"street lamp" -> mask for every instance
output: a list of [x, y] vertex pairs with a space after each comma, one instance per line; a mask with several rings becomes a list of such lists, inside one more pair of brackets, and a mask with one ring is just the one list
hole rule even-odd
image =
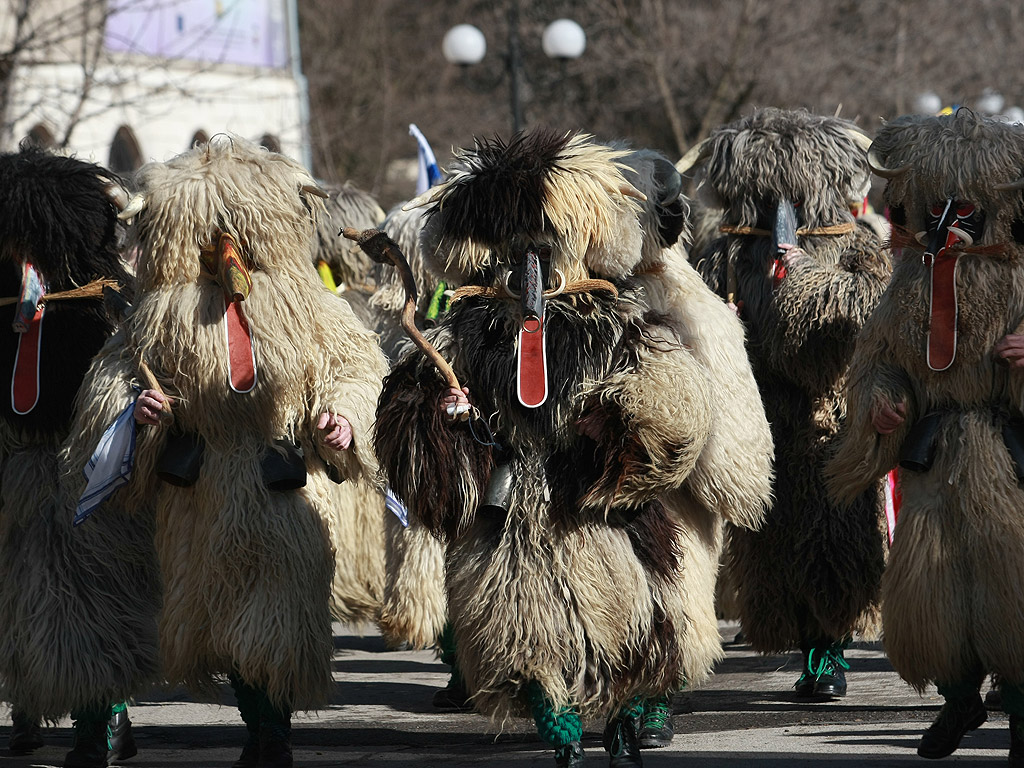
[[1005, 104], [1005, 99], [999, 92], [991, 88], [986, 88], [975, 104], [982, 113], [990, 115], [995, 115], [1001, 112]]
[[917, 114], [934, 115], [938, 114], [943, 106], [941, 97], [933, 91], [925, 91], [917, 96], [915, 103], [915, 110]]
[[[508, 5], [508, 51], [504, 58], [509, 81], [513, 133], [518, 133], [523, 125], [520, 88], [523, 72], [519, 32], [519, 0], [511, 0]], [[542, 34], [542, 49], [549, 58], [565, 61], [581, 57], [586, 45], [586, 35], [578, 23], [569, 19], [559, 19], [549, 24]], [[448, 62], [465, 67], [479, 63], [486, 53], [486, 39], [478, 28], [470, 24], [459, 24], [449, 30], [442, 41], [442, 52]]]

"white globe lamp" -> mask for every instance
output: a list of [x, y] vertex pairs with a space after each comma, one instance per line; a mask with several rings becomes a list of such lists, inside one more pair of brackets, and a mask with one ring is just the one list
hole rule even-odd
[[468, 24], [460, 24], [451, 28], [445, 35], [442, 42], [442, 51], [445, 58], [448, 62], [461, 65], [473, 65], [479, 63], [483, 58], [486, 52], [486, 40], [482, 32], [475, 26]]
[[999, 114], [1002, 110], [1005, 104], [1005, 99], [1000, 93], [990, 88], [986, 88], [983, 92], [977, 102], [977, 106], [980, 111], [986, 114], [991, 115]]
[[542, 49], [549, 58], [568, 60], [578, 58], [584, 52], [586, 45], [586, 34], [580, 25], [571, 19], [558, 19], [547, 26], [542, 35]]
[[938, 94], [932, 91], [927, 91], [918, 95], [915, 101], [915, 109], [917, 114], [936, 115], [943, 107], [942, 101]]

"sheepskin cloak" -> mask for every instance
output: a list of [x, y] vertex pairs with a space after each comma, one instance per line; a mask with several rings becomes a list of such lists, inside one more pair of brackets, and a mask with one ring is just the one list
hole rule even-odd
[[[682, 554], [681, 592], [689, 622], [685, 643], [705, 648], [711, 659], [722, 654], [715, 604], [725, 521], [742, 528], [758, 529], [771, 500], [773, 446], [771, 433], [745, 348], [744, 328], [734, 312], [705, 283], [688, 261], [685, 244], [689, 238], [692, 208], [682, 195], [665, 205], [681, 179], [668, 160], [652, 150], [634, 150], [623, 159], [632, 172], [625, 174], [648, 198], [642, 203], [643, 257], [634, 274], [642, 289], [645, 300], [703, 366], [714, 394], [710, 402], [712, 425], [710, 436], [685, 486], [662, 495], [662, 503], [685, 523], [679, 542]], [[678, 241], [672, 224], [680, 229]]]
[[[973, 677], [980, 670], [994, 672], [1013, 685], [1024, 685], [1024, 595], [1019, 588], [1024, 567], [1024, 496], [1001, 433], [1003, 426], [1024, 413], [1024, 373], [1007, 368], [993, 353], [993, 346], [1024, 321], [1024, 204], [1020, 189], [996, 190], [994, 185], [1018, 180], [1024, 167], [1024, 131], [1021, 127], [982, 118], [962, 109], [952, 116], [903, 118], [883, 126], [871, 148], [887, 169], [905, 169], [889, 181], [884, 195], [893, 215], [895, 265], [891, 285], [859, 337], [850, 372], [850, 415], [837, 457], [830, 465], [830, 485], [838, 497], [848, 502], [896, 464], [908, 433], [925, 413], [941, 411], [933, 464], [927, 472], [899, 469], [902, 506], [883, 584], [883, 626], [886, 652], [900, 675], [920, 690], [931, 681], [950, 683]], [[956, 355], [948, 370], [932, 371], [926, 361], [930, 298], [928, 273], [916, 233], [934, 231], [931, 209], [949, 199], [973, 204], [984, 217], [983, 230], [957, 259], [958, 306]], [[906, 420], [892, 434], [879, 435], [872, 426], [871, 413], [881, 403], [897, 404], [906, 403]]]
[[[357, 322], [348, 305], [323, 287], [308, 259], [316, 199], [305, 194], [313, 180], [294, 162], [237, 138], [203, 145], [169, 162], [145, 166], [138, 175], [146, 206], [139, 217], [139, 297], [122, 330], [102, 349], [84, 385], [78, 430], [84, 451], [131, 396], [129, 384], [138, 377], [139, 360], [147, 362], [173, 400], [174, 429], [200, 435], [206, 446], [198, 483], [185, 489], [164, 483], [153, 473], [171, 430], [162, 426], [140, 428], [133, 482], [117, 495], [127, 508], [153, 510], [164, 592], [159, 634], [164, 678], [203, 691], [217, 675], [234, 672], [249, 684], [265, 689], [273, 702], [298, 710], [323, 705], [331, 683], [331, 591], [335, 565], [332, 536], [344, 535], [333, 516], [346, 503], [351, 483], [375, 470], [370, 431], [385, 362], [371, 334]], [[200, 272], [199, 249], [215, 241], [219, 233], [231, 233], [252, 273], [252, 290], [242, 307], [252, 331], [257, 378], [254, 390], [243, 394], [229, 389], [222, 288]], [[262, 482], [261, 457], [281, 436], [293, 439], [302, 450], [308, 477], [304, 488], [286, 492], [269, 491]], [[354, 437], [350, 449], [337, 452], [325, 446], [315, 424], [323, 412], [339, 413], [351, 423]], [[330, 464], [347, 480], [338, 486], [327, 475]]]
[[[70, 710], [127, 698], [151, 682], [157, 673], [156, 614], [159, 596], [151, 527], [145, 517], [132, 518], [116, 505], [77, 528], [71, 528], [81, 479], [80, 467], [69, 484], [59, 482], [64, 468], [58, 457], [61, 444], [68, 436], [76, 394], [92, 358], [114, 329], [111, 321], [97, 297], [48, 302], [43, 316], [39, 367], [39, 401], [28, 413], [16, 413], [11, 404], [11, 383], [20, 336], [12, 330], [14, 304], [0, 307], [0, 377], [5, 395], [0, 410], [0, 669], [4, 699], [30, 716], [57, 720]], [[25, 258], [39, 269], [51, 292], [72, 290], [99, 278], [112, 280], [130, 297], [130, 278], [119, 259], [118, 246], [122, 233], [115, 206], [105, 189], [110, 173], [96, 165], [29, 149], [0, 156], [0, 296], [18, 298]]]
[[[474, 440], [466, 424], [448, 424], [437, 406], [446, 386], [420, 354], [411, 354], [389, 375], [381, 401], [378, 448], [392, 483], [425, 522], [448, 539], [448, 598], [461, 669], [480, 712], [505, 717], [531, 681], [538, 681], [554, 703], [576, 705], [587, 715], [605, 712], [633, 694], [663, 692], [708, 675], [707, 649], [682, 644], [688, 618], [681, 603], [680, 523], [656, 501], [658, 494], [679, 485], [692, 469], [709, 433], [708, 380], [696, 362], [684, 349], [648, 349], [625, 337], [627, 327], [656, 333], [641, 321], [638, 305], [623, 299], [587, 302], [551, 301], [548, 306], [549, 344], [562, 350], [550, 372], [560, 391], [552, 404], [529, 413], [514, 400], [515, 305], [474, 299], [461, 300], [449, 313], [433, 341], [471, 387], [475, 404], [485, 413], [500, 412], [515, 425], [498, 435], [507, 450], [513, 480], [508, 515], [476, 514], [491, 471], [491, 451]], [[604, 451], [574, 428], [586, 402], [610, 422], [616, 449]]]
[[[688, 611], [706, 609], [686, 590], [699, 589], [710, 611], [714, 583], [700, 584], [707, 572], [698, 568], [692, 585], [685, 581], [689, 552], [717, 538], [713, 525], [702, 531], [707, 518], [689, 519], [663, 500], [669, 494], [701, 493], [688, 485], [708, 444], [715, 420], [713, 382], [702, 362], [646, 302], [628, 276], [641, 260], [642, 228], [619, 163], [626, 153], [594, 144], [586, 136], [560, 137], [540, 132], [509, 142], [481, 142], [458, 160], [446, 184], [438, 187], [423, 235], [423, 250], [446, 280], [498, 292], [459, 298], [431, 336], [494, 431], [500, 450], [489, 445], [480, 422], [451, 422], [439, 409], [447, 384], [418, 350], [410, 352], [387, 377], [378, 410], [377, 451], [393, 487], [428, 528], [446, 540], [448, 607], [461, 669], [477, 709], [495, 719], [524, 713], [529, 685], [537, 682], [555, 707], [572, 706], [588, 717], [609, 713], [633, 695], [657, 695], [703, 681], [720, 652], [718, 640], [703, 635], [707, 622]], [[570, 282], [594, 276], [612, 280], [619, 295], [597, 288], [549, 296], [545, 310], [550, 390], [547, 402], [531, 410], [516, 400], [516, 343], [521, 321], [519, 303], [496, 289], [518, 246], [531, 241], [551, 246], [551, 268]], [[509, 465], [511, 484], [505, 512], [479, 508], [497, 462]], [[580, 421], [595, 427], [596, 439], [585, 434]]]
[[[726, 297], [730, 261], [735, 273], [735, 298], [747, 332], [747, 348], [775, 443], [774, 503], [760, 531], [732, 530], [728, 563], [738, 587], [739, 611], [745, 633], [754, 648], [765, 653], [786, 651], [803, 642], [832, 641], [875, 627], [879, 612], [879, 585], [885, 559], [880, 486], [864, 487], [850, 506], [840, 507], [828, 498], [822, 473], [846, 411], [846, 372], [856, 336], [888, 283], [889, 266], [879, 241], [863, 227], [854, 227], [848, 202], [861, 199], [867, 178], [866, 158], [849, 133], [853, 126], [838, 119], [767, 109], [712, 133], [703, 155], [708, 160], [703, 172], [713, 207], [721, 210], [721, 225], [732, 229], [692, 256], [701, 275], [715, 292]], [[776, 204], [782, 196], [797, 204], [800, 226], [812, 232], [798, 237], [803, 256], [774, 287], [770, 274], [776, 251], [770, 235]], [[813, 230], [845, 224], [847, 232], [814, 235]]]

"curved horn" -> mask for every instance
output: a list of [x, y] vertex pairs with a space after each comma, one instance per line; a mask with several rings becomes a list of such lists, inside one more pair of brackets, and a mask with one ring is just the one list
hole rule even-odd
[[677, 171], [681, 174], [685, 174], [693, 166], [697, 164], [706, 158], [710, 152], [709, 139], [705, 138], [695, 146], [691, 147], [675, 165]]
[[868, 164], [872, 172], [879, 176], [887, 179], [891, 179], [901, 175], [911, 168], [909, 164], [893, 169], [888, 168], [883, 164], [877, 151], [869, 148], [868, 151]]
[[676, 168], [667, 159], [657, 158], [654, 164], [654, 179], [661, 191], [659, 202], [662, 206], [669, 206], [679, 198], [682, 188], [682, 176]]
[[147, 201], [145, 197], [137, 194], [132, 197], [118, 215], [118, 219], [125, 221], [132, 218], [139, 213], [145, 208]]
[[329, 193], [315, 185], [305, 184], [300, 187], [301, 192], [319, 197], [323, 199], [327, 199], [330, 197]]
[[852, 128], [845, 128], [846, 132], [856, 145], [866, 152], [869, 150], [872, 143], [872, 139], [862, 132]]
[[1010, 182], [996, 184], [992, 187], [998, 191], [1012, 191], [1022, 189], [1024, 189], [1024, 176]]
[[120, 184], [104, 176], [97, 176], [103, 184], [104, 191], [117, 208], [119, 212], [124, 210], [128, 204], [129, 200], [127, 192]]
[[618, 190], [624, 197], [632, 197], [642, 202], [647, 201], [647, 196], [635, 187], [627, 182], [623, 182], [618, 188]]

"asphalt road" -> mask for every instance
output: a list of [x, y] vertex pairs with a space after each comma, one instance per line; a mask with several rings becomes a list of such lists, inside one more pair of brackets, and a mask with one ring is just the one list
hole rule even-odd
[[[726, 657], [705, 687], [677, 695], [673, 707], [676, 736], [670, 747], [643, 753], [647, 768], [744, 768], [748, 766], [783, 768], [932, 765], [914, 753], [921, 734], [935, 715], [942, 701], [932, 689], [921, 697], [896, 676], [878, 643], [855, 643], [846, 655], [851, 664], [848, 697], [829, 703], [798, 703], [789, 692], [799, 673], [799, 655], [759, 657], [746, 645], [732, 643], [737, 627], [722, 624]], [[390, 651], [376, 635], [358, 636], [339, 626], [336, 637], [335, 674], [337, 685], [328, 708], [293, 717], [293, 744], [296, 768], [325, 768], [329, 766], [414, 766], [418, 768], [488, 766], [498, 768], [553, 767], [553, 752], [538, 740], [531, 721], [516, 720], [499, 727], [476, 714], [440, 712], [431, 705], [432, 693], [447, 682], [446, 668], [429, 652]], [[129, 709], [140, 754], [120, 764], [140, 768], [228, 768], [236, 758], [246, 735], [226, 684], [219, 703], [196, 703], [183, 691], [156, 691], [140, 697]], [[958, 752], [938, 763], [970, 768], [1006, 764], [1009, 736], [1005, 714], [993, 712], [983, 727], [967, 736]], [[45, 746], [30, 756], [0, 755], [0, 763], [14, 767], [59, 767], [72, 740], [68, 721], [44, 730]], [[603, 723], [592, 723], [583, 736], [588, 766], [608, 765], [599, 740]], [[0, 735], [6, 747], [6, 729]]]

